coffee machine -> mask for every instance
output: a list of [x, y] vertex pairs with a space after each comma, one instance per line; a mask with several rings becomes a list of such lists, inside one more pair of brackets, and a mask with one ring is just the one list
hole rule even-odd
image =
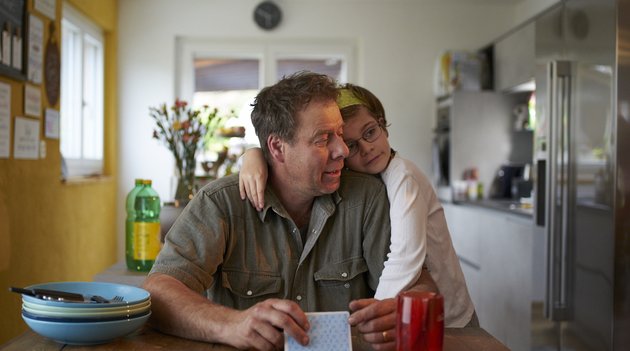
[[505, 164], [500, 166], [496, 173], [491, 186], [489, 194], [489, 197], [495, 199], [516, 199], [530, 196], [532, 188], [532, 184], [529, 178], [530, 168], [529, 164]]

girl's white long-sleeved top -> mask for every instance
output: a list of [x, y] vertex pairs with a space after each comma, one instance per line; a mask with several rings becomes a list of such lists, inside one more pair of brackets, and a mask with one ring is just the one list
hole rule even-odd
[[410, 161], [400, 157], [396, 154], [381, 175], [386, 187], [390, 204], [391, 232], [390, 250], [374, 298], [381, 299], [395, 297], [397, 293], [410, 287], [417, 281], [425, 264], [444, 298], [445, 327], [463, 327], [470, 321], [475, 309], [468, 293], [462, 270], [455, 252], [442, 207], [433, 188], [425, 175]]

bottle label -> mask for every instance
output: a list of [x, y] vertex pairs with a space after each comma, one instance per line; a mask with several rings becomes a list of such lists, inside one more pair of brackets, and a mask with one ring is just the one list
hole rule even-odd
[[160, 222], [134, 222], [134, 250], [133, 254], [135, 260], [155, 260], [161, 248], [160, 235]]

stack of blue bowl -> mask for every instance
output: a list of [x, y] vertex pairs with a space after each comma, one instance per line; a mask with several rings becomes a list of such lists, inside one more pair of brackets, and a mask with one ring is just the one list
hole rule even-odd
[[[137, 287], [121, 284], [98, 282], [56, 282], [33, 285], [26, 288], [34, 288], [64, 291], [81, 294], [87, 298], [85, 302], [77, 302], [50, 300], [46, 300], [31, 296], [22, 295], [22, 318], [32, 330], [41, 335], [64, 344], [86, 345], [106, 343], [134, 332], [143, 327], [151, 313], [151, 305], [150, 294], [145, 290]], [[111, 300], [118, 295], [123, 301], [118, 300], [105, 303], [90, 302], [88, 298], [95, 295]]]

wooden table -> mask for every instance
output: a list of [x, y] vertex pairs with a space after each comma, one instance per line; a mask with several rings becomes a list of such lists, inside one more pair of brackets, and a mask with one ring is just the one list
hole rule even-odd
[[[235, 351], [232, 347], [216, 344], [211, 344], [189, 340], [164, 334], [147, 327], [136, 333], [106, 344], [86, 346], [68, 345], [60, 344], [39, 335], [30, 330], [10, 341], [6, 344], [0, 346], [1, 350], [9, 351], [38, 350], [44, 351], [51, 350], [72, 350], [101, 351], [132, 350], [180, 350], [195, 351], [200, 350]], [[445, 330], [443, 351], [509, 351], [508, 348], [481, 328], [462, 328], [454, 329], [448, 328]], [[355, 342], [353, 349], [359, 351], [366, 349], [364, 344]]]

